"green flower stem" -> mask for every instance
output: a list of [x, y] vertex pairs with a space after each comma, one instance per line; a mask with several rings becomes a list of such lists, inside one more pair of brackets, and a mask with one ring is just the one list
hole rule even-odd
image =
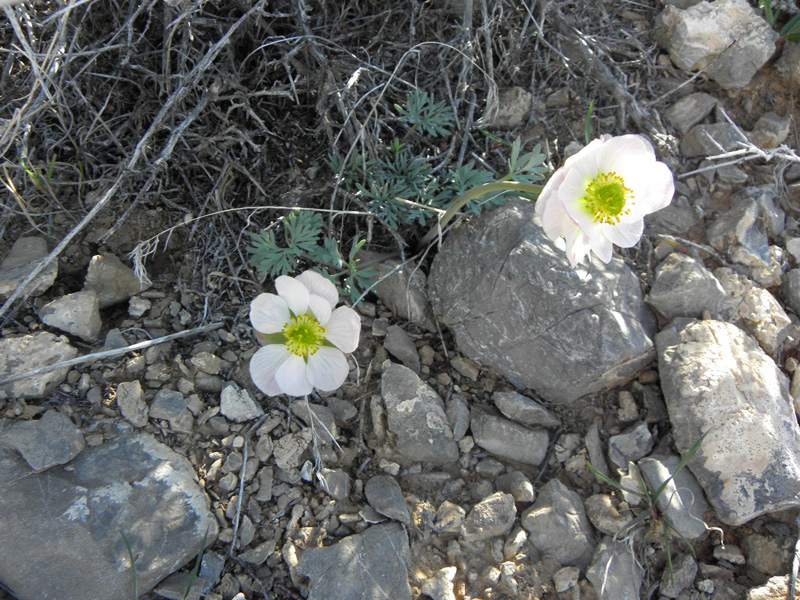
[[467, 202], [476, 199], [493, 192], [506, 191], [510, 191], [537, 196], [542, 192], [543, 186], [535, 184], [502, 180], [477, 186], [463, 193], [451, 202], [449, 207], [439, 219], [437, 223], [422, 239], [417, 247], [418, 251], [429, 244], [446, 225]]

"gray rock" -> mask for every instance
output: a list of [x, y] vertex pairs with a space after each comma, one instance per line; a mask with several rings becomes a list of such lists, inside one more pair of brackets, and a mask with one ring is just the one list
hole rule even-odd
[[682, 236], [699, 222], [702, 211], [697, 204], [691, 204], [688, 198], [678, 194], [668, 206], [650, 215], [645, 222], [645, 233], [649, 235], [662, 234]]
[[785, 228], [785, 211], [775, 204], [775, 200], [779, 193], [777, 184], [767, 184], [756, 186], [748, 186], [741, 189], [737, 189], [731, 196], [731, 202], [738, 202], [743, 199], [747, 199], [755, 201], [758, 208], [759, 220], [759, 224], [769, 237], [777, 237], [781, 235]]
[[618, 508], [619, 502], [612, 496], [604, 494], [595, 494], [586, 499], [584, 503], [585, 512], [589, 520], [596, 529], [602, 533], [613, 536], [621, 535], [625, 527], [628, 526], [634, 517], [628, 512], [624, 515], [619, 512]]
[[85, 443], [83, 436], [67, 416], [51, 408], [43, 414], [41, 418], [35, 421], [0, 421], [0, 448], [9, 448], [18, 451], [34, 472], [40, 472], [56, 465], [66, 464], [84, 449]]
[[463, 522], [467, 512], [459, 506], [446, 500], [437, 508], [434, 524], [434, 530], [438, 533], [460, 533]]
[[766, 290], [756, 285], [745, 277], [726, 267], [715, 270], [715, 275], [727, 293], [728, 297], [722, 306], [721, 317], [742, 328], [758, 340], [764, 350], [776, 358], [793, 325], [788, 316], [775, 298]]
[[260, 404], [256, 402], [248, 390], [240, 388], [235, 382], [226, 382], [222, 387], [220, 394], [220, 413], [229, 420], [239, 423], [248, 421], [259, 417], [264, 414], [263, 409]]
[[161, 388], [156, 394], [151, 402], [149, 409], [149, 417], [155, 419], [163, 419], [169, 421], [172, 429], [177, 432], [182, 432], [186, 433], [191, 432], [193, 425], [193, 418], [183, 394], [180, 392], [164, 388]]
[[524, 425], [548, 428], [553, 428], [558, 427], [561, 423], [560, 419], [541, 404], [516, 392], [496, 392], [492, 397], [496, 407], [508, 418]]
[[661, 456], [654, 455], [639, 461], [638, 467], [647, 484], [650, 491], [654, 493], [670, 476], [674, 476], [667, 484], [657, 501], [658, 509], [685, 538], [690, 540], [698, 538], [708, 530], [703, 519], [708, 508], [702, 489], [696, 479], [686, 467], [674, 475], [682, 458], [675, 456]]
[[327, 399], [327, 405], [333, 415], [335, 424], [340, 427], [347, 427], [358, 415], [358, 409], [350, 402], [335, 397]]
[[474, 410], [472, 415], [471, 424], [472, 435], [476, 444], [482, 448], [498, 456], [514, 460], [531, 465], [539, 465], [545, 457], [549, 442], [548, 433], [542, 429], [531, 429], [501, 417], [495, 416], [481, 410]]
[[220, 373], [222, 366], [222, 359], [211, 352], [205, 351], [201, 351], [191, 357], [190, 362], [196, 369], [210, 375], [217, 375]]
[[97, 293], [101, 309], [122, 302], [128, 301], [131, 297], [152, 287], [150, 283], [141, 283], [132, 269], [123, 264], [114, 254], [94, 255], [89, 264], [83, 290], [93, 290]]
[[643, 303], [638, 279], [620, 259], [613, 259], [608, 266], [597, 261], [571, 269], [564, 253], [548, 240], [539, 226], [534, 223], [534, 203], [521, 200], [510, 200], [502, 206], [457, 228], [449, 234], [433, 265], [430, 280], [431, 297], [435, 308], [455, 335], [459, 350], [470, 358], [495, 369], [521, 388], [531, 387], [549, 401], [570, 402], [582, 396], [621, 384], [653, 359], [652, 337], [655, 328], [654, 319]]
[[99, 598], [106, 600], [130, 600], [131, 575], [129, 554], [121, 534], [128, 536], [135, 558], [139, 593], [146, 594], [162, 579], [199, 554], [205, 534], [209, 545], [216, 539], [218, 526], [208, 507], [208, 500], [195, 481], [195, 475], [188, 461], [147, 434], [127, 434], [99, 446], [83, 450], [67, 467], [55, 467], [36, 475], [13, 451], [0, 451], [0, 472], [3, 476], [0, 510], [0, 579], [22, 600], [53, 598], [64, 600]]
[[749, 266], [763, 266], [768, 265], [770, 260], [768, 238], [757, 226], [759, 211], [757, 203], [752, 198], [740, 197], [732, 200], [732, 208], [725, 213], [708, 228], [707, 235], [710, 244], [718, 250], [727, 254], [733, 262]]
[[654, 444], [654, 440], [646, 423], [641, 422], [626, 429], [623, 433], [613, 436], [609, 440], [609, 457], [611, 461], [619, 467], [625, 468], [629, 461], [636, 461], [645, 456], [652, 450]]
[[[0, 380], [16, 375], [71, 359], [77, 356], [78, 350], [70, 345], [66, 337], [53, 335], [47, 332], [38, 332], [30, 335], [0, 339], [0, 356], [5, 357], [0, 363]], [[42, 398], [49, 395], [66, 377], [70, 367], [62, 367], [54, 370], [0, 386], [0, 398]]]
[[464, 398], [460, 395], [454, 394], [447, 399], [446, 408], [447, 419], [453, 433], [454, 441], [459, 442], [465, 435], [470, 423], [470, 416], [469, 409]]
[[398, 364], [390, 364], [384, 368], [381, 383], [381, 393], [385, 404], [388, 428], [395, 436], [397, 444], [397, 451], [409, 460], [418, 461], [452, 462], [458, 460], [458, 450], [445, 411], [444, 403], [435, 391], [418, 377], [412, 370]]
[[365, 496], [370, 505], [380, 514], [408, 525], [411, 520], [407, 505], [400, 486], [394, 478], [386, 475], [377, 475], [368, 480], [364, 489]]
[[147, 298], [139, 296], [134, 296], [130, 298], [129, 303], [128, 314], [136, 318], [144, 316], [151, 307], [152, 305], [151, 301]]
[[789, 597], [789, 576], [772, 576], [764, 584], [750, 589], [747, 594], [745, 600], [783, 600]]
[[775, 70], [783, 79], [787, 87], [793, 86], [795, 90], [800, 90], [800, 44], [794, 43], [785, 44], [780, 57], [775, 64]]
[[411, 339], [405, 331], [397, 325], [392, 325], [388, 327], [386, 337], [384, 341], [384, 346], [387, 352], [402, 362], [402, 364], [419, 374], [421, 368], [419, 356], [416, 347]]
[[800, 505], [800, 455], [800, 431], [793, 411], [788, 379], [752, 338], [733, 325], [717, 321], [676, 321], [656, 336], [661, 384], [672, 424], [676, 447], [684, 454], [705, 432], [709, 432], [689, 466], [705, 491], [707, 498], [721, 520], [730, 525], [740, 525], [759, 515]]
[[728, 123], [718, 123], [714, 124], [702, 124], [692, 127], [681, 140], [680, 148], [682, 154], [686, 157], [708, 156], [721, 154], [720, 145], [726, 151], [733, 151], [741, 148], [740, 142], [744, 143], [748, 141], [744, 136], [740, 134], [734, 126]]
[[712, 79], [725, 89], [739, 89], [747, 85], [755, 74], [769, 59], [775, 51], [775, 42], [778, 36], [745, 0], [718, 0], [714, 2], [702, 2], [685, 10], [669, 6], [655, 19], [656, 41], [668, 51], [673, 64], [684, 70], [703, 70]]
[[800, 314], [800, 268], [794, 268], [789, 271], [783, 276], [781, 288], [781, 294], [785, 302], [796, 314]]
[[681, 134], [686, 134], [689, 129], [703, 120], [719, 103], [717, 99], [710, 95], [705, 93], [692, 93], [680, 99], [664, 111], [664, 116], [669, 123]]
[[344, 471], [340, 469], [332, 469], [322, 468], [317, 473], [317, 478], [321, 488], [330, 496], [336, 500], [343, 501], [349, 497], [350, 493], [351, 481], [349, 475]]
[[516, 470], [497, 476], [495, 483], [498, 490], [512, 495], [516, 502], [528, 503], [533, 502], [535, 498], [535, 494], [533, 486], [528, 478], [524, 473]]
[[299, 467], [303, 462], [303, 455], [311, 443], [313, 436], [312, 432], [310, 428], [305, 428], [298, 432], [286, 434], [275, 442], [273, 450], [276, 465], [286, 471], [290, 471]]
[[330, 443], [338, 438], [338, 430], [332, 410], [329, 407], [309, 402], [305, 399], [299, 399], [293, 401], [290, 406], [292, 412], [307, 424], [323, 443]]
[[510, 531], [516, 517], [515, 501], [512, 495], [501, 492], [497, 492], [487, 497], [473, 507], [462, 524], [461, 534], [464, 541], [470, 543], [485, 540], [495, 536], [504, 535]]
[[123, 417], [129, 421], [134, 427], [144, 427], [148, 421], [149, 410], [144, 398], [143, 390], [139, 381], [138, 380], [130, 382], [123, 382], [118, 385], [116, 391], [116, 403]]
[[756, 122], [750, 135], [751, 142], [762, 149], [771, 149], [776, 148], [785, 141], [788, 136], [792, 122], [790, 117], [782, 117], [773, 112], [767, 112]]
[[703, 264], [700, 260], [685, 254], [674, 252], [666, 257], [657, 268], [654, 282], [646, 299], [653, 308], [668, 319], [680, 316], [700, 318], [706, 310], [713, 315], [719, 314], [721, 304], [726, 298], [726, 293], [719, 281]]
[[446, 567], [438, 571], [428, 578], [422, 583], [421, 590], [423, 594], [428, 596], [433, 600], [456, 600], [453, 590], [454, 588], [452, 581], [457, 572], [457, 567]]
[[636, 560], [629, 546], [623, 542], [616, 542], [606, 536], [598, 545], [590, 566], [585, 577], [594, 585], [598, 600], [639, 600], [639, 593], [644, 577], [644, 569]]
[[589, 564], [595, 544], [592, 528], [586, 516], [582, 499], [577, 493], [569, 489], [557, 479], [553, 479], [542, 487], [535, 503], [521, 515], [522, 526], [529, 532], [531, 541], [540, 552], [553, 555], [564, 566], [576, 566], [583, 569]]
[[[22, 282], [38, 265], [48, 255], [47, 244], [43, 238], [35, 237], [22, 237], [16, 240], [9, 252], [0, 264], [0, 296], [9, 296], [14, 293]], [[38, 296], [51, 287], [57, 276], [57, 267], [58, 261], [54, 260], [38, 275], [28, 285], [26, 293], [32, 296]]]
[[673, 568], [672, 574], [670, 574], [669, 569], [664, 569], [661, 580], [659, 591], [662, 595], [671, 598], [678, 598], [683, 590], [687, 589], [694, 581], [697, 573], [698, 567], [696, 562], [692, 556], [687, 554], [683, 554], [672, 558]]
[[[395, 259], [389, 259], [373, 265], [379, 280], [373, 291], [381, 300], [397, 317], [411, 322], [431, 332], [437, 332], [435, 320], [427, 293], [427, 278], [414, 261], [408, 261], [405, 265], [401, 265], [400, 261]], [[358, 256], [364, 255], [363, 260], [368, 261], [378, 260], [381, 255], [361, 250]]]
[[503, 130], [513, 129], [521, 125], [526, 122], [530, 114], [533, 102], [533, 97], [531, 93], [517, 85], [500, 91], [498, 99], [497, 113], [492, 118], [484, 120], [493, 126]]
[[342, 600], [346, 599], [371, 600], [411, 600], [411, 592], [408, 582], [407, 565], [410, 555], [407, 535], [398, 523], [373, 525], [361, 533], [347, 537], [331, 546], [307, 549], [302, 554], [296, 568], [297, 572], [310, 578], [308, 600]]
[[553, 581], [555, 585], [555, 590], [560, 594], [576, 587], [580, 577], [580, 570], [576, 567], [563, 567], [553, 575]]

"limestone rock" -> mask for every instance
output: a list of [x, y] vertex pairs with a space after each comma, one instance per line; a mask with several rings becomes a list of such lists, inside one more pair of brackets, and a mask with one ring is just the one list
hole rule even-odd
[[623, 542], [619, 542], [607, 537], [603, 539], [598, 546], [586, 575], [595, 588], [598, 600], [639, 600], [639, 593], [644, 577], [644, 569], [635, 559], [627, 544]]
[[[9, 252], [0, 264], [0, 296], [10, 296], [41, 261], [48, 256], [47, 243], [43, 238], [35, 237], [22, 237], [16, 240]], [[26, 292], [33, 296], [38, 296], [51, 287], [57, 276], [57, 260], [53, 260], [28, 286]]]
[[692, 93], [680, 99], [667, 109], [665, 110], [664, 115], [666, 119], [679, 133], [683, 135], [692, 127], [704, 119], [719, 103], [717, 99], [705, 93]]
[[788, 379], [761, 349], [755, 340], [733, 325], [717, 321], [676, 320], [656, 336], [661, 384], [672, 424], [675, 444], [683, 454], [705, 433], [709, 432], [688, 466], [704, 489], [719, 518], [728, 525], [740, 525], [759, 515], [800, 505], [800, 431], [793, 411]]
[[685, 254], [674, 252], [666, 257], [656, 270], [654, 282], [647, 297], [648, 303], [666, 318], [670, 319], [680, 316], [701, 318], [705, 310], [714, 315], [718, 314], [722, 303], [726, 297], [726, 293], [719, 281], [699, 260]]
[[[30, 335], [0, 339], [0, 355], [6, 358], [0, 362], [0, 380], [32, 370], [75, 358], [79, 351], [70, 345], [66, 337], [53, 335], [47, 332], [38, 332]], [[18, 397], [25, 398], [44, 398], [64, 380], [70, 367], [62, 367], [54, 370], [0, 386], [0, 398]]]
[[389, 476], [383, 475], [378, 475], [369, 479], [364, 489], [365, 496], [369, 503], [377, 512], [407, 525], [412, 521], [401, 488], [395, 479]]
[[548, 401], [569, 403], [582, 396], [622, 384], [653, 359], [652, 335], [655, 329], [654, 319], [643, 303], [638, 279], [620, 259], [614, 259], [607, 265], [594, 261], [588, 266], [570, 267], [564, 252], [549, 240], [534, 221], [534, 204], [523, 200], [510, 200], [502, 206], [457, 228], [449, 234], [434, 261], [430, 277], [431, 298], [437, 312], [454, 334], [459, 350], [470, 358], [495, 369], [521, 388], [531, 387]]
[[493, 400], [498, 409], [508, 418], [524, 425], [537, 427], [554, 428], [558, 427], [561, 423], [560, 419], [541, 404], [516, 392], [498, 392], [493, 395]]
[[462, 537], [467, 542], [475, 542], [506, 534], [511, 528], [516, 517], [515, 501], [512, 495], [500, 492], [492, 494], [474, 506], [465, 519], [462, 526]]
[[75, 293], [60, 297], [50, 302], [40, 309], [39, 316], [44, 323], [81, 338], [88, 342], [93, 342], [97, 340], [102, 326], [101, 318], [99, 312], [99, 300], [97, 294], [92, 290]]
[[85, 443], [83, 436], [67, 416], [51, 408], [39, 419], [35, 421], [0, 422], [0, 448], [9, 448], [17, 450], [33, 471], [40, 472], [54, 466], [68, 463], [84, 449]]
[[133, 296], [149, 288], [151, 284], [147, 283], [141, 283], [132, 269], [126, 266], [113, 254], [97, 255], [92, 258], [89, 264], [85, 281], [84, 290], [93, 290], [97, 293], [101, 309], [122, 302], [127, 301]]
[[531, 465], [539, 465], [545, 457], [549, 442], [549, 435], [544, 429], [532, 429], [504, 418], [490, 414], [477, 408], [472, 414], [471, 423], [472, 433], [475, 443], [482, 448], [498, 456], [514, 460]]

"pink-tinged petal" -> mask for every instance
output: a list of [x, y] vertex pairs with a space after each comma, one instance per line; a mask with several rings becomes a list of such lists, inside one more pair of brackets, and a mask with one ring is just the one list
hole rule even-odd
[[591, 245], [588, 237], [584, 234], [576, 227], [574, 231], [565, 236], [567, 257], [573, 269], [591, 250]]
[[319, 273], [312, 271], [306, 270], [295, 278], [306, 286], [310, 293], [315, 294], [322, 297], [330, 304], [330, 308], [333, 309], [338, 301], [339, 297], [338, 292], [333, 283]]
[[535, 208], [537, 215], [542, 215], [550, 204], [558, 201], [558, 188], [566, 175], [567, 171], [566, 167], [562, 167], [555, 171], [545, 185], [536, 202]]
[[360, 316], [352, 309], [345, 306], [341, 306], [332, 312], [331, 317], [325, 327], [325, 339], [326, 339], [344, 353], [350, 353], [355, 351], [358, 345], [359, 341], [361, 326]]
[[577, 229], [577, 225], [570, 219], [566, 212], [562, 203], [556, 199], [546, 205], [541, 216], [542, 226], [547, 236], [553, 241], [565, 234], [567, 229]]
[[251, 302], [250, 313], [250, 319], [253, 326], [258, 332], [269, 334], [280, 332], [290, 318], [290, 313], [286, 302], [280, 297], [276, 295], [263, 293], [259, 295]]
[[288, 358], [290, 354], [283, 345], [277, 344], [272, 344], [264, 347], [258, 350], [253, 356], [250, 361], [249, 368], [252, 381], [261, 391], [270, 396], [274, 396], [283, 393], [276, 380], [275, 375], [277, 371]]
[[310, 311], [321, 325], [325, 325], [331, 317], [331, 306], [326, 299], [313, 293], [309, 296], [309, 309]]
[[275, 375], [278, 385], [284, 394], [292, 396], [304, 396], [310, 393], [313, 388], [307, 377], [305, 360], [298, 355], [290, 354], [286, 361], [279, 367]]
[[306, 313], [308, 309], [309, 296], [310, 294], [306, 286], [294, 278], [287, 276], [279, 276], [275, 281], [276, 289], [279, 295], [286, 303], [294, 315], [298, 316]]
[[602, 262], [607, 263], [611, 260], [613, 253], [613, 248], [612, 243], [601, 234], [601, 235], [593, 237], [588, 235], [588, 239], [592, 250]]
[[344, 382], [348, 374], [349, 370], [345, 356], [341, 351], [335, 348], [322, 346], [314, 354], [308, 357], [307, 374], [309, 381], [316, 388], [328, 392], [338, 389]]
[[625, 223], [621, 222], [615, 225], [603, 225], [604, 237], [612, 243], [622, 247], [632, 247], [638, 242], [642, 235], [644, 224], [642, 219], [633, 223]]

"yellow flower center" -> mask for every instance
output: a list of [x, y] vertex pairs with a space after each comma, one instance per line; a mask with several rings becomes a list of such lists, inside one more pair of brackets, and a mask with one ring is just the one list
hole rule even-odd
[[324, 339], [324, 329], [319, 323], [315, 317], [308, 313], [298, 316], [291, 317], [282, 330], [282, 334], [286, 339], [285, 345], [288, 351], [295, 355], [305, 358], [316, 353]]
[[625, 208], [627, 202], [632, 196], [633, 192], [625, 186], [623, 179], [613, 171], [608, 173], [598, 173], [597, 177], [590, 182], [586, 188], [586, 193], [582, 200], [587, 211], [593, 216], [593, 220], [613, 225], [618, 223], [621, 215], [627, 214], [629, 210]]

